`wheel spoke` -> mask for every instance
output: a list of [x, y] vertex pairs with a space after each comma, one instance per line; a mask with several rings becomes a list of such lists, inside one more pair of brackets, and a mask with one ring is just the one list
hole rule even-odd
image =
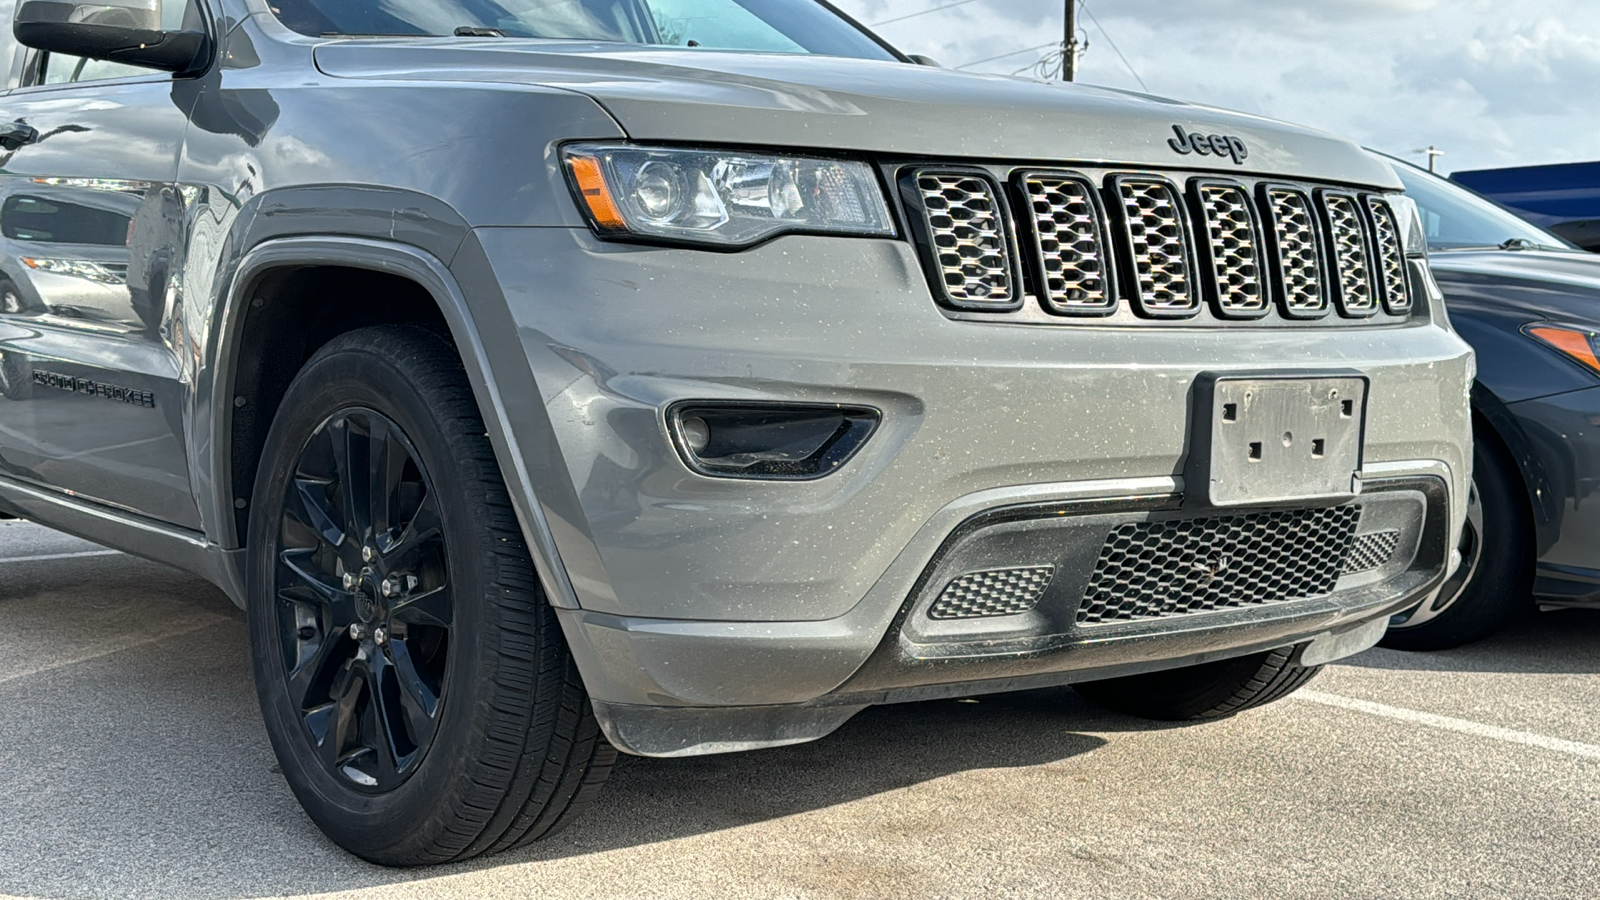
[[[370, 700], [363, 713], [364, 741], [373, 751], [377, 770], [373, 773], [381, 789], [387, 789], [397, 782], [403, 759], [409, 755], [401, 753], [397, 746], [396, 737], [405, 735], [401, 709], [397, 708], [394, 671], [383, 654], [379, 653], [370, 660]], [[410, 737], [406, 736], [406, 745], [410, 746]]]
[[417, 557], [425, 547], [440, 539], [442, 535], [442, 523], [435, 497], [430, 490], [425, 496], [403, 531], [386, 552], [391, 568], [407, 568], [414, 565]]
[[345, 534], [354, 542], [360, 544], [369, 536], [371, 523], [367, 520], [370, 510], [367, 496], [369, 481], [367, 472], [370, 443], [368, 436], [358, 433], [354, 417], [346, 416], [330, 434], [333, 458], [341, 501]]
[[398, 681], [400, 705], [408, 723], [413, 741], [420, 743], [432, 730], [434, 718], [437, 714], [439, 699], [434, 688], [428, 685], [417, 668], [406, 641], [395, 640], [390, 643], [389, 648], [393, 674]]
[[399, 599], [391, 608], [391, 615], [394, 620], [408, 624], [444, 628], [450, 628], [452, 618], [450, 593], [448, 587], [442, 586]]
[[303, 711], [313, 706], [307, 701], [323, 699], [314, 693], [317, 687], [324, 682], [329, 663], [338, 657], [343, 637], [338, 631], [323, 634], [308, 658], [303, 653], [299, 663], [288, 675], [290, 699]]
[[296, 476], [293, 480], [290, 501], [285, 506], [285, 513], [310, 529], [329, 545], [336, 548], [344, 542], [344, 528], [340, 519], [328, 505], [327, 489], [331, 482], [325, 479]]
[[353, 676], [354, 660], [349, 660], [336, 678], [330, 695], [333, 701], [306, 714], [307, 724], [320, 739], [317, 745], [318, 754], [328, 768], [337, 771], [351, 739], [358, 733], [356, 713], [363, 685], [362, 679]]
[[409, 456], [386, 421], [374, 418], [370, 439], [368, 494], [370, 506], [370, 518], [374, 536], [380, 550], [386, 549], [394, 540], [393, 533], [400, 523], [395, 521], [400, 501], [399, 493]]
[[284, 550], [279, 557], [283, 568], [291, 574], [299, 587], [307, 588], [317, 604], [327, 606], [339, 606], [348, 596], [341, 586], [332, 582], [329, 575], [318, 570], [314, 563], [314, 550], [300, 550]]

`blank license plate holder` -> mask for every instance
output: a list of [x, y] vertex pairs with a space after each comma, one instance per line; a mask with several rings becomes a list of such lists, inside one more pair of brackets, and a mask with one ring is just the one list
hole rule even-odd
[[1210, 507], [1228, 507], [1333, 503], [1352, 499], [1360, 493], [1368, 379], [1356, 371], [1320, 373], [1203, 375], [1196, 383], [1195, 427], [1185, 474], [1186, 492]]

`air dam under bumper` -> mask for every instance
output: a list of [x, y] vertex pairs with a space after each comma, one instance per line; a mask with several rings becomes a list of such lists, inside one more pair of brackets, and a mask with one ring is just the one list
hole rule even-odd
[[[869, 705], [1042, 687], [1189, 665], [1298, 644], [1307, 663], [1324, 662], [1365, 649], [1380, 638], [1387, 618], [1438, 585], [1447, 571], [1450, 524], [1448, 488], [1438, 477], [1371, 480], [1357, 500], [1335, 507], [1186, 512], [1177, 494], [999, 507], [971, 517], [951, 532], [924, 571], [873, 655], [846, 682], [807, 702], [750, 706], [683, 706], [595, 701], [595, 710], [609, 739], [623, 751], [650, 756], [688, 756], [797, 743], [823, 737]], [[687, 674], [697, 654], [719, 655], [718, 637], [650, 634], [651, 626], [565, 611], [565, 625], [583, 631], [580, 652], [599, 652], [612, 665], [625, 665], [653, 640], [663, 642], [655, 670], [670, 670], [667, 645]], [[824, 623], [765, 623], [778, 639], [769, 649], [771, 672], [806, 671], [785, 657], [807, 658], [826, 650], [787, 629]]]

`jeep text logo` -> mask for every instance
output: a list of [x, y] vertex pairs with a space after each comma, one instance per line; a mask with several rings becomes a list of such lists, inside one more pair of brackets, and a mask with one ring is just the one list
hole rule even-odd
[[1219, 134], [1204, 135], [1199, 133], [1186, 133], [1182, 126], [1174, 125], [1173, 130], [1177, 137], [1168, 140], [1169, 147], [1181, 154], [1196, 153], [1202, 155], [1228, 156], [1237, 164], [1242, 164], [1249, 154], [1245, 143], [1238, 137]]

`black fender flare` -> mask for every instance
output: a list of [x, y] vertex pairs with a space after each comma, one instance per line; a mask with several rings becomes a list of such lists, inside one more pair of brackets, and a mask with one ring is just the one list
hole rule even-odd
[[[235, 362], [254, 287], [266, 272], [286, 266], [338, 266], [366, 269], [404, 277], [418, 284], [432, 296], [444, 318], [463, 361], [518, 518], [550, 603], [558, 608], [579, 609], [578, 599], [555, 542], [544, 494], [573, 494], [556, 500], [562, 513], [578, 505], [569, 481], [529, 470], [529, 459], [550, 459], [549, 452], [555, 448], [554, 465], [560, 465], [559, 451], [542, 403], [534, 402], [518, 413], [545, 417], [520, 431], [515, 428], [473, 309], [450, 267], [442, 259], [417, 246], [367, 237], [298, 235], [265, 239], [243, 255], [230, 278], [214, 333], [213, 378], [197, 379], [196, 414], [205, 418], [195, 423], [195, 435], [211, 447], [207, 464], [196, 467], [195, 477], [211, 480], [198, 491], [204, 519], [215, 524], [218, 540], [239, 577], [232, 579], [242, 593], [243, 543], [235, 527], [231, 498], [236, 497], [229, 446], [231, 440]], [[527, 447], [522, 442], [531, 433], [534, 440], [551, 446]], [[243, 606], [243, 596], [233, 596], [234, 601]]]

